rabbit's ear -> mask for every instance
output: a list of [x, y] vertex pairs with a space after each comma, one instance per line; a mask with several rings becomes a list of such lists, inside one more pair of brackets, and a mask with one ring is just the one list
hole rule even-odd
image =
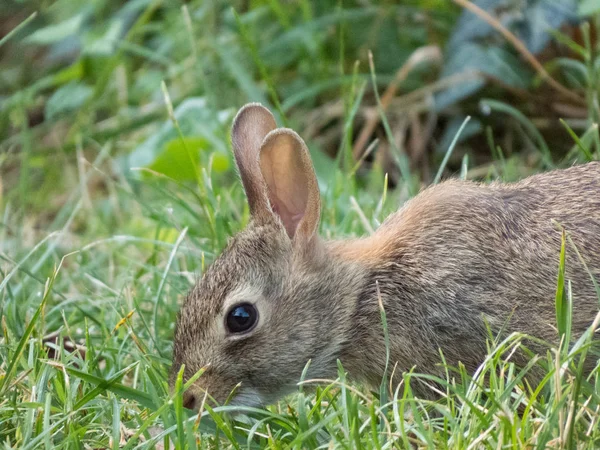
[[242, 107], [235, 117], [232, 128], [232, 141], [233, 151], [236, 163], [248, 201], [251, 215], [258, 220], [270, 218], [271, 213], [265, 193], [265, 186], [259, 165], [259, 154], [262, 142], [267, 134], [276, 128], [276, 122], [270, 111], [258, 103], [251, 103]]
[[308, 150], [303, 140], [291, 129], [279, 128], [269, 133], [263, 141], [260, 153], [260, 169], [266, 184], [268, 197], [272, 210], [281, 220], [290, 238], [296, 242], [307, 243], [316, 233], [319, 221], [320, 211], [320, 196], [317, 180]]

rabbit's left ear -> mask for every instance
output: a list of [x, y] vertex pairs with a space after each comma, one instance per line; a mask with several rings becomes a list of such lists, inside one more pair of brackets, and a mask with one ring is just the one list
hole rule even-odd
[[240, 109], [234, 120], [232, 130], [232, 144], [236, 164], [241, 177], [252, 217], [256, 220], [261, 222], [271, 219], [271, 213], [265, 193], [264, 181], [260, 171], [259, 162], [259, 154], [262, 143], [268, 133], [276, 128], [276, 122], [269, 110], [257, 103], [250, 103]]
[[292, 130], [284, 128], [279, 128], [268, 133], [263, 142], [260, 151], [260, 169], [267, 188], [267, 194], [269, 202], [274, 214], [279, 217], [285, 228], [289, 237], [296, 243], [305, 244], [313, 238], [317, 231], [320, 214], [320, 196], [317, 180], [308, 149], [303, 140]]

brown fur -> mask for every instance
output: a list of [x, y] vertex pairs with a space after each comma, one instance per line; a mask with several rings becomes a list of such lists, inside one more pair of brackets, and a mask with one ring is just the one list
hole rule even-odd
[[[415, 367], [418, 372], [439, 374], [440, 349], [449, 365], [463, 364], [473, 372], [486, 356], [487, 325], [494, 332], [522, 332], [556, 344], [554, 300], [562, 234], [554, 221], [566, 228], [596, 280], [600, 274], [600, 162], [534, 176], [517, 183], [484, 185], [451, 180], [425, 190], [385, 221], [373, 236], [357, 240], [322, 242], [313, 231], [318, 223], [318, 189], [305, 145], [298, 143], [295, 151], [303, 152], [301, 158], [279, 158], [276, 173], [301, 171], [289, 179], [308, 180], [296, 193], [287, 189], [274, 193], [257, 175], [262, 144], [246, 145], [244, 160], [247, 172], [237, 160], [245, 185], [252, 185], [250, 204], [264, 205], [251, 196], [263, 195], [271, 208], [256, 207], [250, 224], [236, 236], [189, 295], [179, 315], [175, 337], [173, 372], [185, 363], [185, 379], [207, 364], [208, 369], [187, 395], [187, 406], [195, 407], [203, 389], [221, 403], [239, 382], [235, 404], [265, 404], [293, 390], [307, 361], [311, 360], [308, 376], [336, 378], [338, 357], [353, 378], [374, 386], [380, 382], [385, 366], [385, 348], [378, 299], [378, 291], [387, 314], [392, 366], [403, 372]], [[573, 330], [577, 337], [589, 326], [600, 309], [593, 282], [572, 247], [567, 252], [567, 276], [573, 287]], [[223, 328], [225, 309], [233, 299], [254, 302], [262, 319], [257, 328], [245, 336], [229, 337]], [[270, 121], [263, 108], [253, 104], [241, 110], [236, 121], [246, 121], [245, 129], [251, 129], [250, 117]], [[274, 196], [296, 209], [303, 204], [306, 212], [298, 220], [277, 214]], [[236, 134], [234, 125], [234, 150], [247, 141], [261, 142], [261, 137]], [[271, 132], [264, 130], [263, 142], [269, 142], [269, 152], [273, 152]], [[300, 139], [289, 130], [277, 130], [291, 139]], [[416, 386], [418, 394], [427, 396], [429, 392]]]

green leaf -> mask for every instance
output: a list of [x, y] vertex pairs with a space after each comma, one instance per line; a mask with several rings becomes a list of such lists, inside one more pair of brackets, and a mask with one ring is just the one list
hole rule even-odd
[[[465, 42], [448, 55], [448, 59], [442, 73], [442, 77], [449, 77], [461, 73], [479, 72], [502, 80], [506, 85], [524, 89], [531, 83], [531, 74], [521, 61], [510, 52], [502, 48], [496, 47], [489, 47], [475, 42]], [[435, 96], [436, 108], [440, 110], [469, 96], [481, 89], [485, 83], [483, 79], [466, 79], [463, 83], [458, 83], [443, 91]]]
[[124, 25], [123, 20], [115, 20], [108, 24], [105, 32], [101, 37], [91, 40], [85, 47], [85, 54], [93, 54], [107, 56], [112, 55], [116, 50], [117, 45], [119, 42], [119, 37], [123, 34]]
[[600, 11], [600, 0], [582, 0], [578, 8], [578, 12], [579, 16], [586, 16], [591, 15]]
[[49, 25], [34, 32], [26, 40], [26, 42], [35, 44], [44, 45], [52, 44], [74, 35], [79, 31], [84, 19], [84, 14], [81, 13], [77, 15], [57, 24]]
[[[166, 121], [160, 129], [132, 151], [127, 157], [121, 159], [122, 169], [126, 171], [133, 167], [151, 167], [172, 141], [180, 140], [180, 132], [186, 140], [201, 137], [210, 143], [210, 151], [214, 153], [215, 165], [213, 169], [217, 171], [225, 165], [229, 168], [229, 159], [226, 163], [216, 155], [221, 155], [227, 159], [228, 151], [227, 139], [224, 133], [225, 127], [229, 128], [232, 117], [231, 113], [226, 111], [218, 113], [210, 108], [203, 97], [193, 97], [185, 100], [175, 108], [174, 114], [179, 128], [179, 132], [174, 126], [171, 120]], [[189, 165], [190, 158], [186, 155], [186, 165]], [[193, 143], [190, 152], [194, 152]]]
[[178, 181], [188, 181], [196, 179], [196, 168], [199, 163], [200, 152], [208, 147], [208, 141], [200, 137], [187, 137], [183, 139], [177, 138], [166, 143], [162, 152], [156, 158], [153, 163], [148, 166], [151, 170], [162, 174]]
[[56, 90], [48, 100], [45, 107], [45, 114], [47, 119], [51, 120], [62, 114], [79, 109], [91, 96], [93, 92], [93, 89], [86, 85], [78, 82], [71, 82]]

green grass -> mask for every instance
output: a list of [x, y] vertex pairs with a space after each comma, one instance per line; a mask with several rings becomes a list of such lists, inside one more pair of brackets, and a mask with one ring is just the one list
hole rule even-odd
[[[589, 38], [593, 17], [575, 34], [554, 34], [562, 49], [545, 68], [583, 100], [559, 116], [537, 103], [557, 95], [526, 66], [512, 67], [523, 84], [511, 91], [493, 83], [437, 112], [429, 98], [445, 75], [427, 64], [415, 68], [399, 88], [400, 101], [382, 106], [383, 92], [415, 48], [428, 44], [447, 45], [461, 9], [449, 2], [412, 0], [398, 7], [389, 3], [252, 1], [248, 10], [238, 1], [231, 10], [229, 2], [195, 0], [185, 3], [154, 1], [40, 2], [7, 2], [8, 19], [0, 24], [0, 137], [0, 445], [4, 448], [193, 448], [454, 448], [600, 448], [600, 368], [584, 376], [581, 361], [589, 355], [590, 333], [574, 343], [569, 333], [572, 299], [577, 296], [564, 276], [564, 258], [557, 257], [557, 327], [564, 336], [563, 346], [533, 358], [529, 367], [516, 368], [510, 358], [526, 337], [513, 334], [501, 342], [490, 336], [488, 357], [475, 375], [460, 367], [447, 367], [445, 379], [435, 380], [416, 373], [397, 373], [390, 364], [388, 378], [403, 379], [398, 390], [371, 392], [349, 382], [341, 365], [337, 379], [318, 383], [304, 379], [297, 394], [267, 408], [247, 410], [248, 415], [228, 415], [229, 406], [205, 407], [199, 416], [182, 407], [181, 391], [188, 385], [179, 378], [172, 393], [167, 384], [174, 320], [184, 295], [228, 241], [248, 221], [248, 208], [229, 153], [229, 129], [235, 109], [249, 100], [271, 105], [279, 120], [307, 137], [323, 193], [322, 235], [329, 238], [367, 234], [423, 185], [451, 176], [483, 180], [514, 180], [534, 172], [594, 159], [600, 156], [597, 45]], [[387, 146], [392, 164], [353, 160], [352, 145], [370, 110], [382, 115], [375, 155]], [[435, 402], [414, 398], [410, 387], [418, 379], [439, 386], [441, 398]], [[410, 138], [433, 122], [424, 157], [417, 161]], [[547, 376], [539, 387], [527, 386], [525, 374], [539, 365]], [[508, 54], [516, 54], [509, 45], [497, 43]], [[368, 50], [372, 50], [374, 65], [369, 67]]]

